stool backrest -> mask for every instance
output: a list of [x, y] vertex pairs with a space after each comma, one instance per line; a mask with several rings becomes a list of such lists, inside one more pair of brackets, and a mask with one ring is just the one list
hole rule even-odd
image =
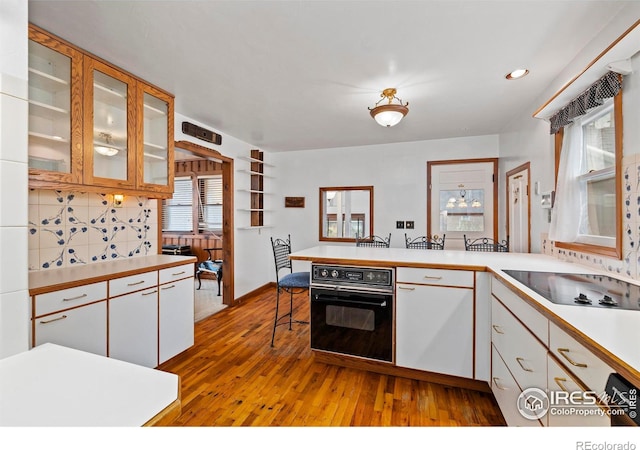
[[405, 233], [406, 248], [411, 249], [419, 249], [440, 250], [444, 250], [445, 237], [444, 233], [441, 238], [434, 236], [421, 236], [414, 239], [409, 238]]
[[275, 267], [277, 280], [278, 279], [280, 270], [287, 268], [292, 272], [292, 265], [289, 256], [291, 252], [291, 246], [290, 235], [288, 235], [287, 239], [276, 238], [270, 237], [274, 256]]
[[390, 232], [388, 238], [383, 238], [375, 235], [361, 238], [358, 236], [356, 236], [356, 247], [372, 247], [389, 248], [390, 246], [391, 233]]

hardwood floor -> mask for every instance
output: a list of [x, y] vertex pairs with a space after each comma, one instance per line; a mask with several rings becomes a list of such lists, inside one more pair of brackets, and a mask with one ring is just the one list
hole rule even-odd
[[[228, 308], [196, 324], [194, 346], [158, 368], [180, 375], [182, 386], [182, 414], [170, 425], [175, 426], [471, 426], [506, 425], [492, 395], [428, 382], [378, 374], [315, 362], [309, 347], [309, 325], [294, 324], [292, 332], [285, 326], [279, 326], [276, 332], [275, 347], [270, 347], [275, 297], [275, 291], [270, 290], [235, 307]], [[294, 318], [309, 320], [308, 294], [299, 294], [294, 300]]]

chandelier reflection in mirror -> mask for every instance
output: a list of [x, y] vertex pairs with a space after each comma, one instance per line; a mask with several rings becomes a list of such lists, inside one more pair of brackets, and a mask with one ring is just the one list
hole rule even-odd
[[[466, 190], [461, 190], [459, 194], [459, 198], [457, 200], [455, 196], [450, 196], [446, 204], [446, 209], [461, 208], [468, 208], [468, 203], [466, 199]], [[471, 208], [480, 208], [482, 205], [481, 201], [474, 197], [471, 202]]]

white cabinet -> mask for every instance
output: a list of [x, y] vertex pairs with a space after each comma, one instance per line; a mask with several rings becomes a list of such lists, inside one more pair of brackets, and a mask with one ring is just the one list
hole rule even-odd
[[107, 355], [107, 325], [106, 300], [83, 306], [42, 316], [34, 319], [34, 346], [46, 343], [52, 343], [105, 356]]
[[106, 323], [106, 300], [107, 292], [106, 281], [87, 285], [40, 294], [34, 297], [33, 316], [32, 321], [33, 343], [34, 347], [48, 342], [102, 355], [107, 355], [106, 338], [107, 334]]
[[546, 347], [505, 308], [495, 297], [492, 303], [492, 327], [493, 331], [492, 338], [492, 343], [502, 358], [518, 384], [523, 389], [535, 387], [546, 391], [547, 384], [547, 361], [546, 357], [547, 351]]
[[554, 407], [546, 417], [549, 426], [574, 426], [605, 427], [610, 425], [610, 418], [607, 414], [607, 407], [602, 407], [598, 405], [593, 394], [584, 395], [585, 391], [581, 386], [580, 382], [549, 355], [548, 360], [548, 381], [549, 393], [554, 399]]
[[[463, 287], [453, 287], [457, 283], [466, 284], [469, 273], [473, 281], [473, 272], [428, 270], [399, 268], [397, 272], [396, 307], [396, 366], [469, 378], [473, 378], [474, 324], [473, 325], [474, 293], [473, 288]], [[425, 281], [433, 281], [440, 284], [446, 279], [446, 287], [439, 285], [411, 284], [418, 280]]]
[[521, 393], [520, 388], [510, 372], [502, 358], [496, 349], [492, 345], [492, 368], [491, 389], [502, 412], [508, 426], [541, 426], [542, 424], [539, 420], [526, 418], [518, 411], [518, 398]]
[[193, 277], [159, 285], [159, 365], [190, 347], [194, 344], [194, 284]]
[[158, 287], [144, 290], [109, 299], [109, 356], [118, 359], [148, 367], [156, 367], [158, 363]]

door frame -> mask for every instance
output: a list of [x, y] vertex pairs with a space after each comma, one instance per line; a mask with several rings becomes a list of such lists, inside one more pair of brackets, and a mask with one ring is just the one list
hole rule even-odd
[[431, 170], [433, 166], [438, 165], [470, 164], [475, 163], [484, 163], [488, 162], [493, 163], [493, 237], [494, 241], [498, 241], [498, 187], [497, 178], [499, 163], [499, 158], [478, 158], [476, 159], [451, 160], [431, 161], [427, 161], [427, 235], [431, 237], [431, 209], [430, 205], [432, 192], [431, 177]]
[[510, 196], [509, 177], [518, 173], [524, 170], [527, 170], [527, 186], [528, 190], [527, 201], [527, 212], [528, 216], [527, 221], [528, 245], [527, 252], [531, 254], [531, 176], [530, 161], [529, 161], [507, 172], [505, 177], [506, 201], [506, 232], [508, 237], [510, 233], [509, 219], [510, 215]]
[[[234, 197], [234, 162], [233, 158], [226, 157], [216, 150], [187, 141], [176, 141], [174, 144], [175, 148], [184, 149], [198, 156], [206, 159], [211, 158], [221, 161], [222, 165], [223, 195], [223, 212], [222, 243], [224, 283], [222, 283], [222, 296], [223, 304], [230, 306], [236, 303], [234, 291]], [[159, 238], [158, 248], [161, 249], [162, 245], [162, 233], [159, 233], [158, 240]], [[159, 224], [162, 224], [161, 214], [163, 213], [159, 207]]]

